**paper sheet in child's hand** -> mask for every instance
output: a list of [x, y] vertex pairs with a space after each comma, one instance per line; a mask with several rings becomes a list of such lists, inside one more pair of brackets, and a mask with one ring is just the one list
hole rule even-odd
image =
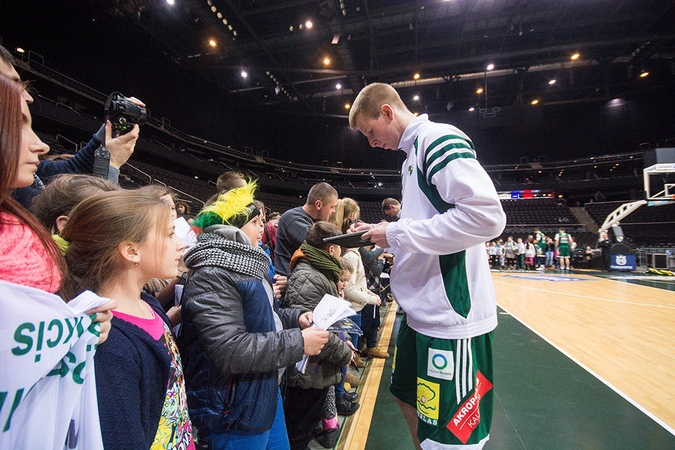
[[[327, 330], [334, 322], [357, 314], [350, 306], [350, 302], [335, 296], [326, 294], [315, 308], [313, 312], [313, 327], [319, 327]], [[300, 372], [304, 374], [308, 360], [307, 355], [303, 355], [303, 359], [296, 364], [296, 368]]]
[[315, 308], [313, 312], [313, 321], [314, 325], [324, 329], [328, 328], [335, 322], [341, 319], [357, 314], [350, 306], [352, 305], [348, 301], [328, 294], [326, 294]]

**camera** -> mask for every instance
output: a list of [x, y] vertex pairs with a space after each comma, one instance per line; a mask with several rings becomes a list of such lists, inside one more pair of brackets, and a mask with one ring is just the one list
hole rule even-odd
[[147, 109], [134, 104], [128, 100], [125, 96], [118, 92], [113, 92], [107, 99], [104, 109], [106, 115], [106, 119], [112, 123], [113, 138], [129, 132], [133, 129], [134, 124], [143, 124], [147, 119]]

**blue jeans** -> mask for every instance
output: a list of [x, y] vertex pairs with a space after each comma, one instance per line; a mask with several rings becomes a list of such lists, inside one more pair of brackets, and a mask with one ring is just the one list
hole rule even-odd
[[546, 265], [549, 266], [553, 266], [554, 264], [554, 252], [552, 251], [547, 251], [546, 254]]
[[[349, 316], [349, 320], [350, 319], [359, 326], [360, 329], [362, 323], [361, 320], [361, 316], [360, 312], [353, 316]], [[352, 343], [357, 350], [359, 347], [359, 335], [357, 334], [351, 334], [350, 332], [350, 338], [351, 336]]]
[[278, 401], [276, 415], [273, 423], [271, 429], [261, 433], [256, 432], [232, 430], [225, 433], [214, 433], [211, 437], [210, 446], [211, 450], [238, 450], [242, 449], [251, 450], [290, 450], [290, 446], [286, 428], [283, 404], [280, 392], [278, 390]]

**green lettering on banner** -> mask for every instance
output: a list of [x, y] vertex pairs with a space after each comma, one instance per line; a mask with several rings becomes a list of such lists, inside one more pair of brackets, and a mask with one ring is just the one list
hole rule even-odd
[[55, 326], [59, 331], [54, 339], [47, 339], [47, 346], [50, 348], [56, 347], [61, 339], [63, 335], [63, 326], [60, 320], [56, 319], [53, 319], [47, 328], [48, 331], [51, 331]]
[[[16, 391], [10, 412], [5, 425], [3, 429], [3, 433], [9, 430], [11, 425], [11, 421], [12, 417], [18, 406], [21, 401], [23, 394], [24, 390], [23, 388]], [[2, 400], [0, 403], [0, 411], [2, 408], [2, 406], [7, 395], [7, 393], [2, 393]]]
[[96, 315], [97, 314], [93, 314], [89, 316], [92, 320], [92, 321], [87, 329], [89, 332], [98, 337], [100, 337], [100, 325], [98, 322], [94, 322]]
[[68, 318], [66, 318], [65, 321], [68, 328], [68, 334], [66, 338], [63, 343], [67, 343], [73, 335], [74, 330], [75, 332], [75, 328], [77, 325], [77, 318], [74, 319], [74, 323], [72, 325]]
[[33, 345], [33, 339], [28, 335], [23, 334], [24, 330], [29, 333], [34, 332], [36, 328], [32, 323], [23, 323], [15, 330], [14, 337], [15, 342], [26, 345], [26, 348], [16, 347], [12, 348], [12, 354], [19, 356], [24, 355], [30, 351]]

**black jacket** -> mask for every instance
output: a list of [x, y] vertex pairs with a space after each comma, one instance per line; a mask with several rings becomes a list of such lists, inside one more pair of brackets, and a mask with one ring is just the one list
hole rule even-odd
[[184, 288], [181, 348], [188, 394], [188, 404], [193, 425], [198, 428], [200, 436], [207, 437], [214, 432], [222, 433], [231, 429], [263, 432], [271, 428], [275, 416], [278, 396], [278, 370], [300, 361], [304, 352], [304, 341], [298, 325], [300, 310], [279, 310], [278, 315], [285, 329], [277, 331], [273, 308], [273, 292], [265, 269], [256, 275], [240, 273], [241, 261], [237, 261], [235, 254], [238, 248], [251, 253], [251, 258], [267, 257], [262, 250], [252, 247], [238, 229], [228, 226], [219, 226], [197, 236], [199, 243], [185, 254], [185, 264], [191, 271]]

